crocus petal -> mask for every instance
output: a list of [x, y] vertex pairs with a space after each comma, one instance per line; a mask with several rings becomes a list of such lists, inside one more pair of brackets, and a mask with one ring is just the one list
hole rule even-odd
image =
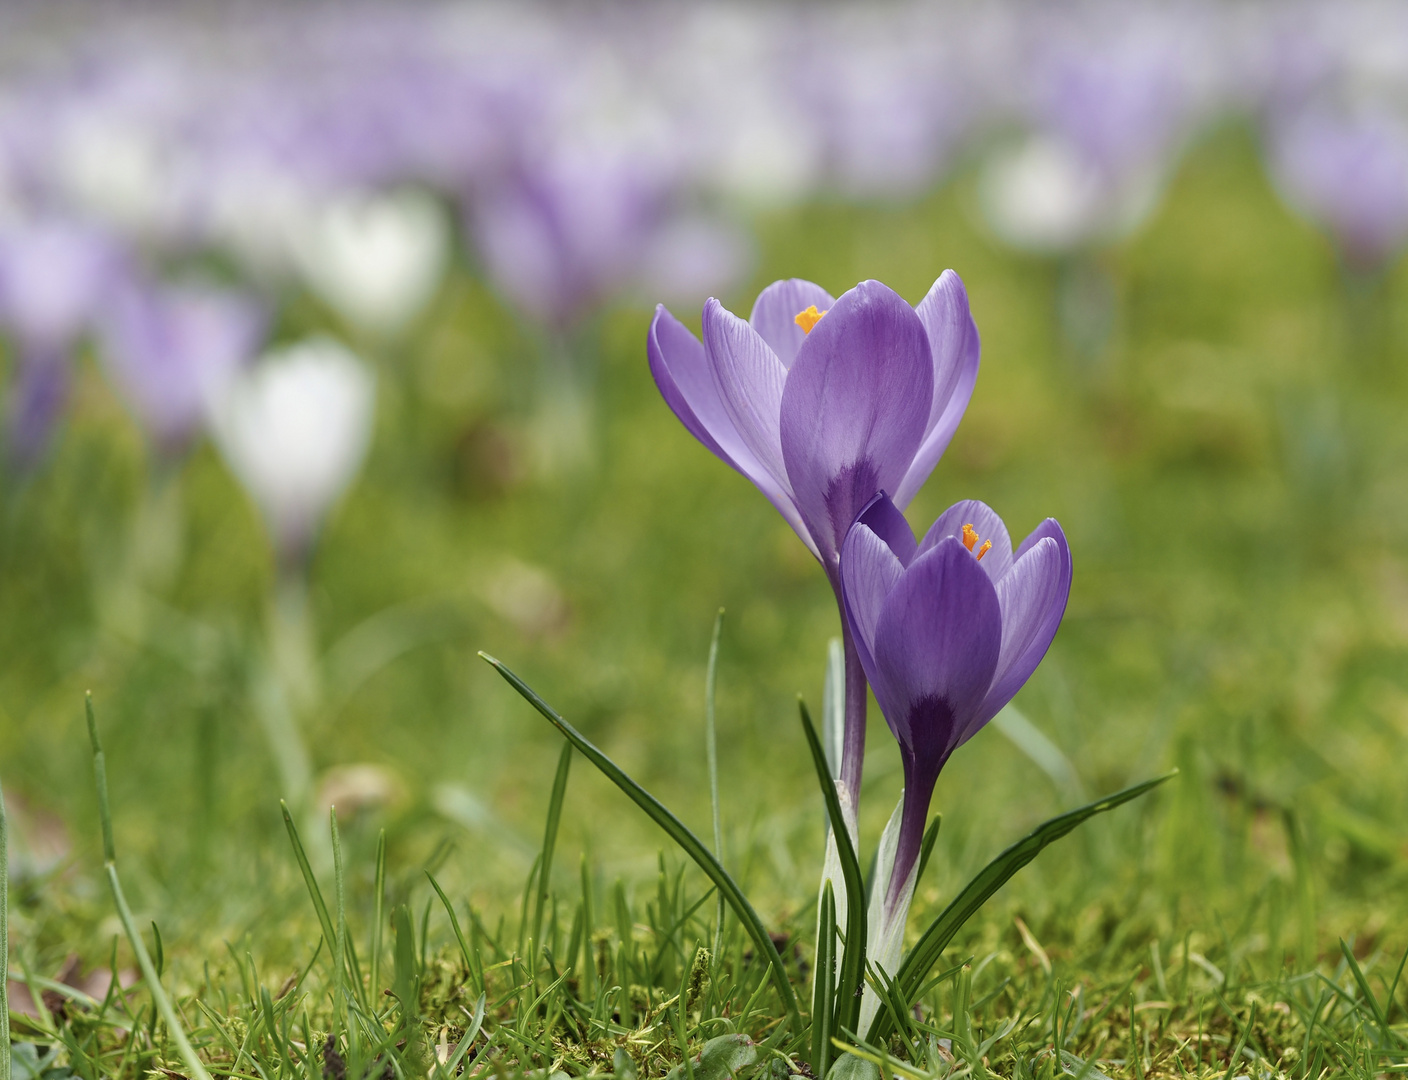
[[770, 347], [785, 368], [790, 368], [807, 334], [796, 322], [796, 316], [813, 305], [823, 313], [835, 303], [833, 297], [819, 286], [803, 279], [794, 278], [775, 282], [762, 291], [757, 298], [749, 318], [749, 323]]
[[703, 345], [663, 304], [657, 307], [647, 335], [647, 353], [651, 373], [666, 403], [689, 432], [711, 452], [733, 468], [743, 471], [715, 434], [724, 435], [724, 441], [737, 442], [736, 433], [719, 397]]
[[788, 488], [779, 435], [779, 418], [787, 372], [770, 348], [748, 323], [729, 312], [716, 299], [706, 301], [703, 313], [704, 346], [719, 398], [741, 441], [783, 490]]
[[962, 538], [963, 525], [971, 523], [979, 539], [972, 550], [976, 556], [982, 543], [991, 540], [992, 546], [978, 562], [995, 584], [1011, 569], [1013, 557], [1010, 538], [1004, 522], [989, 506], [977, 500], [965, 500], [955, 504], [944, 511], [927, 532], [919, 545], [918, 552], [922, 555], [948, 536]]
[[781, 404], [781, 447], [795, 501], [820, 551], [834, 556], [852, 522], [878, 490], [890, 490], [901, 479], [921, 441], [932, 395], [932, 363], [922, 322], [905, 301], [881, 283], [864, 282], [842, 296], [809, 334], [787, 376]]
[[1033, 535], [1036, 539], [1029, 546], [1024, 543], [1022, 552], [1008, 573], [997, 584], [997, 594], [1002, 613], [1003, 635], [1001, 650], [993, 681], [973, 722], [963, 733], [962, 740], [969, 738], [1005, 705], [1025, 683], [1045, 655], [1060, 623], [1068, 600], [1071, 582], [1071, 560], [1068, 546], [1058, 524], [1049, 518]]
[[946, 269], [916, 309], [928, 336], [934, 371], [934, 389], [930, 414], [923, 442], [894, 495], [894, 500], [900, 508], [906, 507], [933, 470], [951, 440], [971, 398], [979, 368], [980, 342], [975, 322], [972, 318], [965, 288], [958, 274]]
[[[877, 625], [887, 599], [904, 571], [904, 566], [888, 544], [863, 521], [857, 521], [850, 530], [842, 550], [841, 563], [842, 594], [846, 617], [851, 629], [853, 641], [868, 680], [878, 695], [882, 692], [875, 668], [873, 649]], [[888, 714], [887, 702], [881, 700], [882, 710]]]
[[657, 309], [648, 334], [647, 351], [651, 372], [664, 399], [680, 421], [707, 449], [753, 482], [815, 553], [815, 549], [788, 492], [759, 460], [739, 434], [723, 402], [703, 344], [661, 304]]
[[908, 566], [917, 552], [917, 543], [907, 520], [882, 490], [867, 505], [857, 517], [857, 522], [863, 523], [885, 542], [903, 566]]
[[1002, 640], [1002, 615], [994, 585], [959, 540], [949, 537], [917, 558], [903, 574], [886, 601], [877, 624], [873, 649], [876, 673], [872, 684], [892, 707], [886, 709], [886, 718], [901, 744], [912, 749], [917, 763], [928, 764], [947, 756], [969, 719], [975, 715], [992, 683]]

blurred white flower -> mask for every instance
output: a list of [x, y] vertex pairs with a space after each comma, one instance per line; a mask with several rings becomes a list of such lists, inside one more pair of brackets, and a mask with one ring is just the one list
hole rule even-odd
[[375, 380], [361, 359], [330, 338], [319, 336], [270, 353], [232, 383], [211, 406], [211, 429], [228, 464], [262, 511], [282, 557], [290, 560], [304, 554], [325, 512], [355, 476], [367, 449], [373, 420]]
[[1037, 134], [1015, 147], [1007, 147], [993, 154], [982, 171], [980, 196], [985, 218], [998, 238], [1018, 249], [1045, 253], [1062, 252], [1092, 241], [1118, 238], [1135, 228], [1156, 205], [1160, 179], [1154, 171], [1134, 171], [1116, 181], [1067, 141]]
[[308, 285], [358, 329], [390, 336], [403, 329], [426, 305], [439, 285], [450, 256], [450, 228], [443, 210], [433, 197], [410, 189], [387, 194], [343, 194], [320, 208], [292, 238], [294, 260]]

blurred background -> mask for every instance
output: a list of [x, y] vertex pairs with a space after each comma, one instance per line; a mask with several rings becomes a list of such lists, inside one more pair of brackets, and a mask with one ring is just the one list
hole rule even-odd
[[[1177, 765], [1179, 781], [1045, 856], [1003, 895], [1055, 947], [1131, 915], [1161, 934], [1268, 910], [1267, 955], [1332, 947], [1336, 933], [1389, 934], [1408, 866], [1408, 280], [1408, 7], [1390, 3], [1100, 3], [110, 5], [19, 1], [0, 7], [0, 774], [11, 810], [16, 945], [45, 970], [77, 942], [107, 955], [82, 692], [91, 688], [107, 741], [120, 851], [168, 939], [196, 947], [261, 926], [258, 948], [278, 952], [278, 929], [259, 921], [297, 891], [277, 803], [286, 797], [308, 827], [335, 802], [362, 878], [379, 828], [406, 889], [426, 864], [493, 913], [509, 909], [535, 855], [559, 741], [474, 653], [500, 656], [697, 829], [708, 831], [702, 697], [711, 624], [724, 606], [718, 720], [728, 857], [773, 913], [806, 906], [821, 863], [822, 818], [795, 717], [796, 692], [818, 707], [835, 606], [822, 574], [764, 498], [695, 443], [659, 399], [645, 366], [644, 331], [657, 300], [694, 325], [706, 295], [744, 314], [769, 280], [807, 276], [835, 293], [874, 276], [916, 302], [946, 266], [965, 279], [983, 341], [983, 368], [967, 419], [909, 516], [920, 527], [958, 497], [990, 502], [1019, 536], [1053, 514], [1069, 532], [1077, 571], [1065, 627], [1008, 722], [977, 737], [947, 768], [935, 797], [946, 823], [918, 913], [1030, 825], [1080, 801]], [[661, 838], [581, 761], [569, 785], [562, 874], [587, 850], [603, 881], [649, 878]], [[874, 710], [861, 832], [873, 844], [900, 788], [898, 753]]]

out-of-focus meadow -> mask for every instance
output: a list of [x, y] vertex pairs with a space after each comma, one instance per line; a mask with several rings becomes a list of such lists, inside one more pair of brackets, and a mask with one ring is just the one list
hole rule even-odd
[[[237, 28], [149, 11], [106, 45], [79, 25], [84, 8], [16, 8], [4, 100], [0, 296], [7, 336], [7, 447], [0, 526], [0, 772], [12, 819], [12, 939], [26, 961], [47, 972], [74, 948], [100, 961], [110, 939], [82, 693], [91, 689], [106, 739], [119, 851], [174, 954], [252, 935], [263, 954], [293, 953], [305, 916], [277, 802], [300, 784], [308, 811], [336, 802], [359, 880], [381, 827], [403, 890], [426, 864], [493, 915], [513, 908], [537, 848], [560, 740], [475, 654], [501, 657], [703, 835], [710, 820], [702, 706], [710, 626], [724, 607], [717, 720], [727, 852], [768, 912], [812, 903], [824, 825], [793, 702], [819, 703], [835, 604], [819, 568], [760, 494], [691, 439], [661, 401], [645, 366], [644, 331], [656, 298], [695, 326], [706, 294], [743, 313], [766, 282], [798, 275], [838, 293], [862, 278], [879, 278], [916, 302], [946, 266], [963, 275], [983, 342], [982, 370], [965, 422], [908, 516], [921, 527], [959, 497], [988, 501], [1020, 536], [1049, 514], [1064, 524], [1076, 564], [1070, 611], [1046, 661], [1015, 703], [1025, 719], [983, 731], [945, 769], [935, 800], [945, 822], [916, 910], [924, 911], [1033, 822], [1174, 765], [1180, 778], [1043, 856], [1002, 894], [989, 932], [1006, 934], [1015, 909], [1054, 955], [1110, 937], [1230, 933], [1268, 963], [1352, 935], [1400, 944], [1408, 837], [1408, 285], [1395, 258], [1408, 226], [1408, 143], [1401, 129], [1408, 22], [1372, 6], [1334, 23], [1321, 8], [1161, 8], [1121, 22], [1088, 5], [1033, 29], [1024, 9], [893, 8], [880, 15], [698, 7], [634, 22], [626, 9], [334, 9]], [[559, 867], [587, 850], [603, 881], [651, 878], [662, 839], [608, 783], [581, 766], [571, 776]], [[873, 706], [861, 835], [872, 846], [900, 788], [898, 751]], [[327, 381], [260, 398], [261, 354], [322, 333], [356, 355], [312, 345]], [[87, 272], [91, 304], [56, 330], [53, 298]], [[293, 730], [307, 746], [307, 769], [270, 751]], [[638, 79], [673, 90], [642, 107]]]

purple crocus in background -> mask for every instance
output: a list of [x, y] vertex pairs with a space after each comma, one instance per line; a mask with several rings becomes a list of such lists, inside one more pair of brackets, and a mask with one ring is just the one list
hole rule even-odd
[[168, 454], [180, 453], [204, 422], [211, 401], [218, 398], [240, 367], [252, 359], [260, 346], [266, 319], [258, 305], [241, 293], [199, 285], [157, 285], [135, 282], [118, 291], [105, 312], [100, 325], [101, 360], [115, 385], [157, 447]]
[[[1071, 557], [1064, 534], [1055, 519], [1045, 519], [1014, 552], [1006, 527], [996, 513], [978, 501], [962, 501], [945, 510], [918, 544], [900, 510], [881, 493], [866, 507], [850, 530], [841, 555], [841, 578], [846, 615], [860, 661], [891, 731], [900, 744], [905, 782], [899, 821], [886, 830], [871, 902], [867, 958], [893, 975], [898, 962], [924, 827], [935, 782], [950, 755], [995, 716], [1024, 684], [1044, 656], [1064, 614], [1071, 583]], [[865, 1031], [877, 1003], [869, 990], [859, 1029]]]
[[[880, 282], [864, 281], [835, 300], [820, 286], [797, 278], [773, 283], [758, 296], [748, 321], [738, 318], [711, 297], [703, 308], [703, 343], [660, 305], [647, 335], [650, 369], [666, 402], [689, 431], [715, 455], [750, 479], [774, 505], [821, 563], [840, 601], [840, 546], [852, 522], [878, 490], [894, 491], [897, 505], [906, 505], [933, 469], [951, 439], [971, 395], [979, 363], [979, 339], [960, 278], [946, 270], [916, 308]], [[864, 675], [843, 618], [846, 665], [846, 718], [840, 777], [843, 802], [854, 808], [861, 778], [866, 704]]]
[[66, 217], [36, 217], [15, 222], [0, 229], [0, 325], [15, 343], [19, 361], [7, 409], [7, 439], [11, 452], [22, 461], [33, 461], [41, 453], [67, 396], [70, 351], [91, 323], [104, 296], [120, 273], [122, 262], [118, 248], [104, 232]]
[[1380, 270], [1408, 243], [1408, 126], [1385, 109], [1362, 109], [1347, 115], [1330, 109], [1312, 107], [1274, 120], [1271, 125], [1269, 163], [1277, 185], [1288, 203], [1331, 233], [1348, 267], [1363, 271]]

